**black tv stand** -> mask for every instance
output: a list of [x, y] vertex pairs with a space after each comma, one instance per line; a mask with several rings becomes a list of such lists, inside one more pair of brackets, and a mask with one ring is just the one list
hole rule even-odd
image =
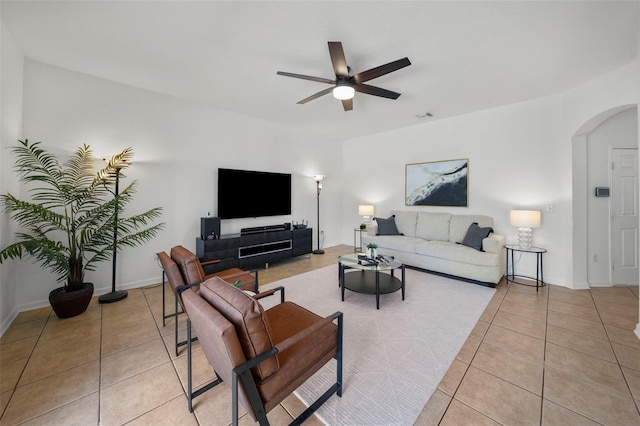
[[289, 230], [291, 228], [286, 224], [279, 225], [275, 225], [255, 227], [243, 228], [241, 230], [241, 236], [247, 235], [251, 235], [255, 234], [272, 232], [283, 231]]
[[209, 274], [234, 267], [248, 269], [264, 266], [268, 268], [268, 264], [298, 256], [312, 253], [312, 228], [298, 229], [287, 229], [287, 224], [247, 228], [243, 228], [240, 234], [232, 234], [222, 235], [216, 240], [204, 240], [196, 237], [196, 255], [201, 261], [219, 260], [219, 262], [205, 267], [205, 273]]

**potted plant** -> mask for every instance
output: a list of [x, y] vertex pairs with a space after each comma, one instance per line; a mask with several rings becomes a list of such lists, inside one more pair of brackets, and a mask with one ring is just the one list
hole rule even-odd
[[378, 247], [378, 245], [374, 243], [370, 243], [367, 245], [369, 257], [374, 259], [376, 256], [376, 250]]
[[0, 250], [0, 264], [7, 260], [29, 256], [44, 267], [50, 269], [64, 285], [50, 292], [49, 299], [56, 316], [63, 318], [77, 315], [85, 312], [93, 293], [93, 284], [84, 282], [85, 272], [94, 271], [97, 263], [110, 259], [115, 252], [124, 247], [136, 247], [151, 239], [163, 228], [164, 224], [150, 224], [161, 215], [161, 208], [153, 208], [143, 213], [128, 217], [118, 217], [118, 209], [122, 210], [131, 200], [136, 188], [136, 180], [118, 193], [112, 190], [120, 170], [130, 163], [133, 153], [132, 149], [128, 148], [106, 160], [103, 168], [95, 171], [93, 152], [88, 145], [78, 148], [67, 162], [61, 165], [56, 157], [41, 147], [39, 142], [34, 143], [24, 140], [12, 149], [17, 158], [14, 168], [21, 183], [29, 186], [30, 200], [22, 200], [10, 194], [1, 195], [0, 202], [4, 209], [22, 229], [16, 235], [18, 241]]

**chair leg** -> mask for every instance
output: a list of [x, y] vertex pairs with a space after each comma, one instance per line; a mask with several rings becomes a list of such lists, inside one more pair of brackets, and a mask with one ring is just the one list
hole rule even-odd
[[216, 372], [216, 379], [209, 383], [193, 391], [192, 374], [192, 343], [198, 339], [192, 337], [191, 319], [187, 318], [187, 351], [188, 373], [187, 395], [189, 412], [193, 413], [193, 407], [192, 403], [193, 399], [219, 384], [223, 381]]
[[337, 362], [336, 368], [337, 372], [336, 382], [338, 386], [336, 393], [340, 398], [342, 395], [342, 385], [343, 363], [343, 316], [341, 313], [337, 318], [337, 324], [338, 328], [337, 333], [337, 349], [335, 358]]
[[193, 400], [192, 391], [192, 356], [191, 333], [191, 322], [189, 318], [187, 318], [187, 341], [188, 339], [187, 347], [188, 369], [188, 381], [187, 390], [188, 408], [190, 413], [193, 413], [192, 398]]
[[337, 313], [333, 315], [337, 322], [337, 345], [335, 358], [337, 362], [336, 369], [336, 382], [321, 396], [315, 401], [301, 414], [289, 424], [289, 426], [302, 424], [306, 420], [313, 415], [315, 411], [329, 399], [334, 393], [341, 397], [342, 393], [343, 353], [343, 313]]
[[236, 373], [232, 371], [232, 426], [238, 426], [238, 392], [238, 377]]
[[260, 397], [254, 380], [251, 371], [247, 369], [239, 373], [234, 370], [232, 372], [232, 425], [237, 426], [238, 424], [238, 379], [242, 382], [249, 403], [253, 409], [257, 420], [260, 426], [269, 426], [269, 424], [264, 406]]
[[178, 349], [180, 345], [179, 346], [178, 337], [178, 331], [179, 333], [178, 324], [179, 317], [178, 314], [178, 295], [174, 293], [175, 305], [175, 316], [174, 320], [175, 330], [174, 336], [175, 340], [175, 350], [176, 358], [178, 355]]
[[316, 410], [328, 400], [341, 386], [337, 383], [336, 383], [330, 388], [321, 396], [310, 406], [301, 414], [289, 424], [289, 426], [296, 425], [296, 426], [301, 424], [314, 414]]
[[166, 324], [165, 321], [167, 317], [166, 315], [165, 306], [165, 278], [166, 276], [164, 270], [162, 272], [162, 308], [163, 324], [163, 328]]
[[184, 311], [178, 311], [178, 295], [174, 293], [175, 301], [174, 314], [168, 315], [168, 317], [175, 316], [175, 333], [174, 331], [175, 351], [176, 357], [179, 356], [178, 348], [187, 344], [191, 341], [197, 341], [198, 339], [197, 337], [191, 338], [181, 341], [178, 340], [179, 329], [178, 325], [179, 319], [180, 314], [184, 313]]
[[167, 315], [165, 305], [166, 303], [165, 286], [167, 282], [166, 279], [166, 274], [163, 270], [162, 275], [162, 311], [163, 323], [163, 327], [166, 326], [166, 319], [173, 318], [171, 317], [175, 317], [180, 313], [176, 314], [175, 312]]

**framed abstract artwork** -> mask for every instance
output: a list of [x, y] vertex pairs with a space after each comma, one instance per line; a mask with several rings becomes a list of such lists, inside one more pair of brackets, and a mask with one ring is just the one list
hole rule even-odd
[[469, 159], [455, 159], [451, 160], [419, 163], [407, 164], [405, 170], [405, 205], [410, 206], [443, 206], [468, 207], [468, 177]]

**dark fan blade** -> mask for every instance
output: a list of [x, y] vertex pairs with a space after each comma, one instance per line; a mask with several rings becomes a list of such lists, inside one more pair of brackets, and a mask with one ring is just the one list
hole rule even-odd
[[330, 93], [332, 92], [333, 88], [334, 87], [331, 87], [316, 93], [296, 103], [299, 104], [303, 104]]
[[335, 80], [332, 80], [323, 78], [304, 75], [285, 72], [278, 71], [277, 74], [278, 75], [302, 79], [309, 80], [322, 83], [331, 84], [336, 84]]
[[334, 71], [337, 77], [348, 77], [348, 69], [346, 60], [342, 46], [341, 42], [328, 42], [330, 56]]
[[354, 89], [358, 92], [376, 96], [392, 99], [396, 99], [402, 94], [377, 87], [369, 85], [363, 84], [354, 85]]
[[342, 104], [345, 111], [349, 111], [353, 109], [353, 98], [349, 99], [342, 100]]
[[361, 83], [368, 81], [389, 73], [393, 72], [397, 70], [405, 67], [411, 65], [409, 59], [405, 57], [406, 58], [401, 59], [358, 73], [353, 76], [356, 82]]

